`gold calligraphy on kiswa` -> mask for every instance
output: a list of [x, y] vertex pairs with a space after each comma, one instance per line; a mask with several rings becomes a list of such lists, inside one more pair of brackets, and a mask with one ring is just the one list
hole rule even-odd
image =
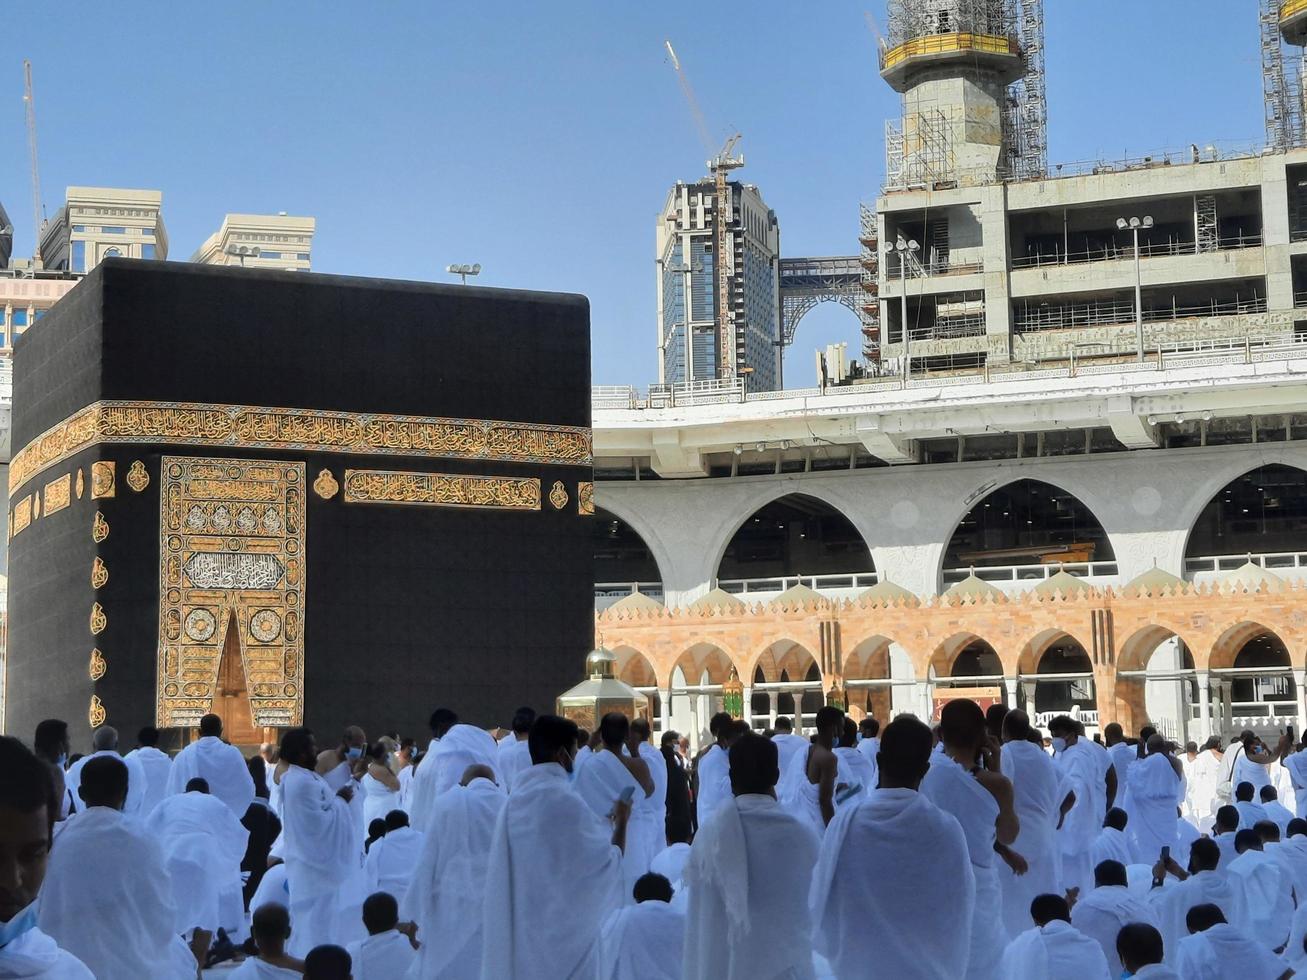
[[541, 498], [540, 480], [532, 478], [473, 476], [452, 474], [346, 469], [344, 499], [345, 503], [386, 503], [475, 508], [539, 511]]
[[212, 447], [293, 449], [302, 451], [421, 456], [554, 465], [588, 465], [592, 462], [591, 431], [586, 427], [484, 420], [454, 419], [212, 404], [102, 401], [86, 407], [29, 443], [12, 458], [9, 479], [10, 496], [36, 475], [90, 446], [107, 443], [157, 443]]

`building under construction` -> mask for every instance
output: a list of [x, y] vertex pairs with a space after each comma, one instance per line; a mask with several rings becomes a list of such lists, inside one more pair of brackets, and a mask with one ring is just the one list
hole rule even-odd
[[[876, 206], [876, 227], [862, 234], [879, 245], [878, 300], [883, 336], [871, 338], [865, 353], [891, 374], [1022, 368], [1037, 362], [1128, 361], [1195, 344], [1267, 344], [1294, 340], [1307, 326], [1307, 152], [1303, 150], [1302, 48], [1307, 38], [1307, 0], [1260, 0], [1260, 41], [1266, 103], [1266, 146], [1232, 150], [1204, 144], [1133, 159], [1047, 167], [1042, 0], [890, 0], [888, 34], [880, 50], [881, 77], [903, 96], [901, 118], [887, 124], [886, 184]], [[1249, 5], [1249, 42], [1258, 11]]]

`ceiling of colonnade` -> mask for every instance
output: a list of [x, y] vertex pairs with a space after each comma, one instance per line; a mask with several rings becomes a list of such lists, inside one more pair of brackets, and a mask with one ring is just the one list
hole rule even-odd
[[1115, 556], [1108, 537], [1096, 517], [1073, 495], [1051, 484], [1033, 480], [1021, 480], [997, 489], [975, 504], [958, 525], [945, 551], [944, 568], [956, 568], [1034, 564], [1053, 562], [1112, 561]]
[[637, 532], [622, 519], [602, 508], [596, 508], [591, 524], [594, 550], [594, 581], [600, 583], [661, 582], [662, 578], [657, 562], [648, 546]]
[[875, 571], [868, 546], [849, 519], [825, 502], [804, 494], [789, 494], [762, 507], [747, 518], [728, 542], [718, 568], [718, 579], [766, 578], [785, 576], [839, 575]]
[[1185, 552], [1186, 559], [1204, 556], [1307, 551], [1307, 471], [1279, 464], [1273, 464], [1256, 469], [1233, 480], [1210, 500], [1191, 529]]

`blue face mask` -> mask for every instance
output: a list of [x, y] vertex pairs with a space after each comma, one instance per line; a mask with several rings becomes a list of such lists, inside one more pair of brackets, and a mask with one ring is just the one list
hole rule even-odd
[[346, 751], [346, 757], [351, 760], [356, 760], [362, 756], [362, 749], [359, 747], [349, 747]]
[[36, 926], [37, 922], [37, 904], [33, 902], [23, 909], [7, 922], [0, 924], [0, 949], [6, 947]]

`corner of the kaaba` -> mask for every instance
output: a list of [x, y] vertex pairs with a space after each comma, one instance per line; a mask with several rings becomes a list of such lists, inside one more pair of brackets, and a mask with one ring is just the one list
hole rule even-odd
[[10, 469], [10, 576], [6, 730], [27, 738], [44, 717], [68, 720], [75, 750], [85, 750], [94, 723], [112, 723], [128, 741], [140, 725], [160, 724], [176, 746], [207, 709], [224, 715], [234, 741], [250, 745], [295, 722], [309, 725], [328, 743], [348, 724], [420, 734], [433, 707], [450, 706], [465, 720], [488, 727], [505, 722], [519, 703], [546, 709], [577, 680], [593, 638], [588, 302], [576, 296], [110, 259], [84, 280], [16, 346], [13, 457]]

